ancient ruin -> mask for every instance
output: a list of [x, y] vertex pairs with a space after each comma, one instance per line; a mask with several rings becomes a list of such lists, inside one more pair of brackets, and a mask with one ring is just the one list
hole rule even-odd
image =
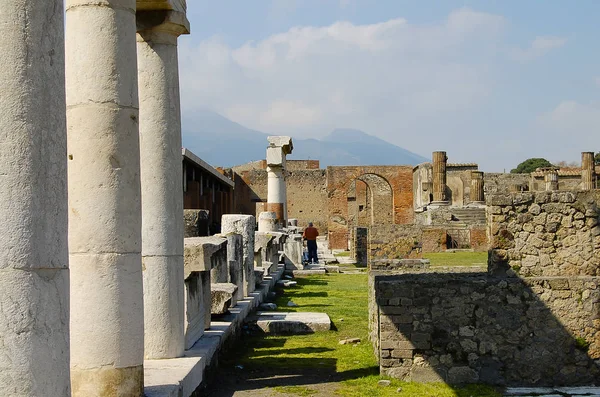
[[[2, 143], [0, 209], [5, 226], [0, 235], [0, 387], [7, 396], [190, 396], [199, 388], [223, 346], [239, 335], [246, 319], [265, 300], [284, 273], [327, 272], [327, 267], [305, 269], [302, 260], [302, 227], [313, 221], [332, 250], [349, 251], [357, 264], [369, 268], [371, 339], [383, 374], [407, 380], [504, 385], [587, 385], [600, 383], [599, 281], [600, 255], [600, 200], [593, 152], [583, 152], [581, 169], [543, 168], [529, 174], [485, 174], [474, 163], [451, 163], [445, 151], [432, 152], [432, 161], [417, 165], [319, 167], [317, 160], [287, 160], [294, 148], [290, 136], [269, 136], [264, 160], [217, 171], [182, 146], [177, 49], [178, 36], [191, 33], [184, 0], [67, 0], [64, 15], [62, 1], [9, 0], [0, 16], [1, 81], [5, 92], [0, 96]], [[488, 251], [487, 267], [467, 271], [435, 271], [422, 258], [423, 254], [455, 250]], [[265, 333], [274, 331], [273, 321], [296, 321], [296, 314], [261, 314]], [[313, 313], [309, 331], [330, 329], [329, 316]]]

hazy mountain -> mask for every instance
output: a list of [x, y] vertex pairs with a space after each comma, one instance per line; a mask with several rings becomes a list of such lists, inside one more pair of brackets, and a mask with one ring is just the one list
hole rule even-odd
[[[183, 145], [211, 165], [226, 167], [243, 164], [252, 161], [264, 159], [267, 143], [267, 134], [247, 128], [216, 113], [204, 110], [185, 115], [183, 122]], [[359, 130], [349, 129], [336, 129], [320, 140], [293, 138], [294, 146], [293, 153], [287, 158], [294, 159], [319, 159], [322, 168], [331, 165], [415, 165], [428, 159]]]

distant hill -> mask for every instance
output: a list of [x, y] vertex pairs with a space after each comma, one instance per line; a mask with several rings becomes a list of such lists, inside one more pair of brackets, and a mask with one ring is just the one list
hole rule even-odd
[[[183, 122], [183, 145], [205, 161], [214, 166], [229, 167], [265, 158], [268, 134], [247, 128], [224, 117], [214, 112], [204, 110], [185, 114]], [[293, 138], [294, 149], [289, 159], [311, 159], [320, 160], [321, 167], [333, 165], [415, 165], [428, 160], [426, 158], [359, 130], [349, 129], [336, 129], [320, 140]]]

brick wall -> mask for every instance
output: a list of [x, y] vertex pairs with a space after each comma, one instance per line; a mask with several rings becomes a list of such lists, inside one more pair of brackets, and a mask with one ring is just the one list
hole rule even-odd
[[349, 215], [348, 210], [348, 194], [351, 183], [365, 175], [372, 175], [381, 177], [389, 186], [393, 195], [391, 223], [396, 224], [409, 224], [413, 222], [413, 186], [412, 166], [354, 166], [350, 167], [327, 167], [328, 224], [330, 249], [346, 249], [348, 244]]

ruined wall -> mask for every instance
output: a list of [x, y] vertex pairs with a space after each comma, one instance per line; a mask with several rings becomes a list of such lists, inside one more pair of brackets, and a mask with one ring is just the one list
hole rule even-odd
[[325, 170], [316, 169], [314, 170], [307, 170], [289, 171], [287, 178], [288, 218], [297, 218], [300, 227], [305, 227], [311, 220], [321, 235], [326, 235], [327, 231], [327, 201], [326, 178]]
[[600, 234], [598, 202], [600, 190], [589, 191], [543, 192], [512, 194], [500, 194], [487, 197], [487, 211], [492, 255], [489, 260], [491, 272], [498, 274], [515, 273], [523, 277], [546, 276], [600, 276]]
[[530, 174], [493, 173], [484, 173], [484, 190], [485, 194], [514, 192], [516, 186], [528, 187], [525, 189], [529, 191]]
[[414, 258], [420, 258], [422, 255], [422, 249], [423, 227], [416, 225], [377, 225], [369, 228], [369, 262], [378, 259], [386, 258], [391, 259]]
[[[327, 198], [325, 170], [315, 169], [309, 170], [298, 166], [299, 170], [292, 171], [288, 170], [286, 174], [288, 218], [297, 218], [301, 227], [306, 226], [308, 222], [312, 221], [322, 234], [327, 233]], [[235, 190], [235, 204], [234, 213], [252, 215], [257, 217], [264, 209], [263, 203], [267, 200], [268, 175], [266, 170], [261, 168], [261, 161], [234, 168], [235, 172], [234, 176]], [[310, 166], [313, 161], [298, 161], [303, 166]]]
[[[370, 306], [371, 335], [375, 343], [382, 373], [412, 381], [442, 381], [450, 383], [481, 383], [524, 386], [593, 384], [600, 381], [600, 279], [598, 273], [600, 262], [600, 234], [598, 202], [600, 191], [586, 191], [502, 193], [486, 196], [490, 252], [487, 271], [476, 274], [441, 274], [423, 276], [414, 274], [370, 274], [371, 295]], [[474, 234], [483, 245], [483, 231], [480, 227]]]
[[[444, 226], [400, 225], [376, 225], [369, 228], [369, 260], [419, 258], [425, 253], [443, 252], [449, 249], [448, 240], [457, 230]], [[487, 238], [485, 225], [474, 225], [461, 228], [463, 234], [468, 247], [474, 251], [480, 252], [488, 250]]]
[[413, 177], [412, 173], [413, 167], [409, 166], [354, 166], [350, 167], [327, 167], [328, 222], [329, 238], [329, 247], [335, 249], [348, 249], [349, 226], [348, 195], [350, 184], [357, 179], [361, 179], [367, 183], [370, 181], [360, 178], [366, 175], [372, 175], [380, 177], [390, 186], [392, 194], [392, 224], [409, 224], [413, 222]]
[[369, 261], [380, 259], [394, 259], [421, 258], [423, 253], [434, 252], [443, 252], [446, 248], [446, 229], [435, 227], [426, 227], [419, 225], [376, 225], [369, 228]]
[[429, 274], [425, 277], [413, 274], [398, 275], [375, 275], [371, 282], [375, 292], [377, 314], [370, 313], [371, 321], [379, 322], [370, 331], [375, 339], [382, 372], [393, 377], [415, 381], [440, 381], [452, 384], [477, 382], [499, 385], [585, 385], [597, 383], [600, 379], [600, 370], [594, 360], [600, 357], [600, 337], [597, 331], [597, 309], [600, 304], [600, 290], [597, 279], [587, 278], [522, 279], [516, 278], [492, 278], [484, 274], [459, 275], [455, 274]]

